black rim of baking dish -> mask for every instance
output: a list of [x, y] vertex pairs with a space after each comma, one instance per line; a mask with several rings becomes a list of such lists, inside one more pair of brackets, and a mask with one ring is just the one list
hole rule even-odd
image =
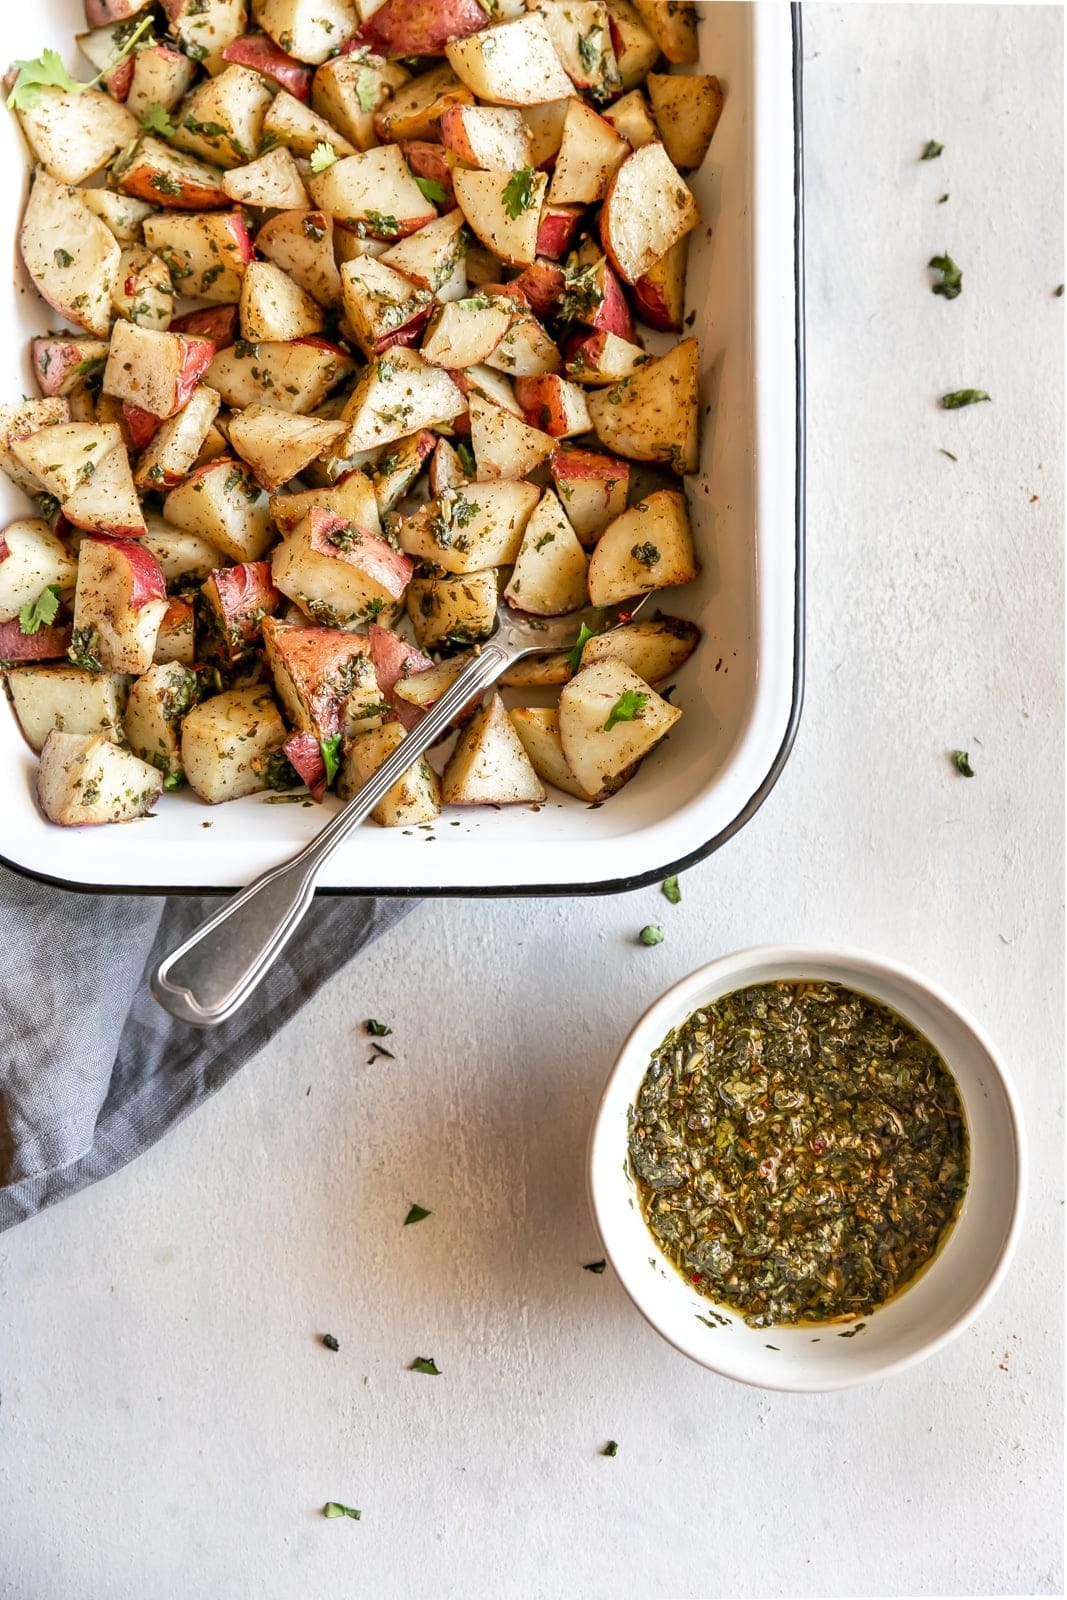
[[[793, 56], [795, 330], [796, 424], [794, 649], [790, 716], [782, 741], [765, 778], [733, 820], [709, 840], [681, 858], [640, 874], [587, 883], [474, 887], [454, 886], [325, 887], [317, 891], [320, 895], [403, 898], [537, 898], [620, 894], [660, 882], [664, 877], [684, 871], [712, 854], [742, 829], [758, 811], [778, 781], [791, 752], [799, 726], [803, 704], [805, 649], [805, 360], [802, 59], [802, 7], [798, 0], [791, 5]], [[81, 894], [162, 895], [234, 895], [240, 886], [139, 886], [76, 883], [39, 872], [0, 855], [0, 863], [23, 877]]]

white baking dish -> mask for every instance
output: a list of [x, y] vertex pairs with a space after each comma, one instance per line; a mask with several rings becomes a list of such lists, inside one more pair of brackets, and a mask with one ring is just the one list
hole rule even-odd
[[[545, 806], [446, 812], [436, 824], [409, 832], [365, 826], [349, 837], [325, 867], [322, 888], [363, 892], [452, 894], [593, 892], [633, 887], [705, 855], [743, 825], [771, 788], [788, 754], [798, 719], [802, 684], [802, 322], [799, 163], [799, 15], [776, 1], [702, 5], [702, 69], [716, 72], [726, 86], [725, 108], [707, 161], [691, 181], [705, 220], [691, 240], [688, 299], [702, 347], [705, 412], [700, 473], [686, 481], [704, 575], [696, 585], [664, 596], [665, 608], [694, 618], [704, 630], [703, 644], [678, 675], [675, 701], [686, 714], [668, 741], [620, 794], [596, 809], [555, 793]], [[187, 794], [164, 796], [154, 817], [121, 826], [64, 830], [45, 822], [32, 798], [36, 764], [7, 707], [0, 707], [0, 785], [4, 796], [1, 858], [17, 870], [75, 887], [176, 891], [239, 886], [293, 853], [321, 824], [320, 808], [266, 803], [259, 795], [210, 809]], [[34, 392], [26, 351], [29, 336], [58, 323], [17, 269], [2, 290], [3, 396]], [[5, 15], [4, 50], [10, 59], [34, 57], [49, 44], [74, 63], [73, 33], [84, 27], [81, 0], [42, 0]], [[18, 220], [26, 189], [25, 153], [13, 120], [0, 114], [0, 207], [13, 264]], [[0, 488], [4, 521], [26, 512], [21, 495], [5, 479]]]

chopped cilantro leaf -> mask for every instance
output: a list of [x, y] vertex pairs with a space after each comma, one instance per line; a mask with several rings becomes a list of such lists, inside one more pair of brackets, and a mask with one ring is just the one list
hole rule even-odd
[[651, 947], [663, 942], [665, 936], [662, 927], [655, 925], [647, 925], [640, 930], [638, 936], [639, 942], [643, 945]]
[[941, 274], [941, 281], [932, 285], [932, 292], [947, 299], [955, 299], [962, 291], [962, 272], [950, 256], [946, 253], [929, 259], [928, 267]]
[[580, 626], [579, 633], [574, 645], [568, 655], [568, 663], [572, 672], [577, 672], [581, 664], [582, 655], [586, 643], [595, 636], [597, 630], [590, 629], [583, 620]]
[[944, 145], [934, 140], [929, 140], [924, 148], [920, 160], [927, 161], [940, 157], [944, 149]]
[[365, 1023], [365, 1027], [368, 1034], [377, 1037], [382, 1037], [389, 1036], [393, 1030], [387, 1025], [375, 1019], [368, 1019]]
[[175, 126], [169, 114], [164, 106], [157, 102], [152, 102], [146, 109], [145, 113], [141, 120], [141, 127], [146, 131], [153, 132], [165, 137], [171, 137], [176, 131]]
[[37, 633], [42, 625], [49, 625], [54, 621], [59, 609], [59, 586], [50, 584], [36, 600], [26, 603], [18, 612], [19, 631], [24, 635], [32, 635]]
[[987, 392], [976, 389], [964, 389], [943, 395], [941, 399], [942, 408], [950, 410], [959, 409], [975, 403], [992, 400]]
[[324, 1516], [329, 1519], [346, 1517], [355, 1520], [361, 1520], [361, 1510], [349, 1507], [339, 1502], [327, 1502], [324, 1508]]
[[597, 1261], [584, 1264], [583, 1270], [596, 1274], [603, 1274], [606, 1269], [606, 1261], [602, 1259]]
[[420, 177], [416, 175], [415, 182], [426, 200], [436, 205], [447, 203], [448, 195], [444, 185], [435, 180]]
[[609, 1440], [604, 1447], [602, 1454], [607, 1457], [615, 1457], [618, 1452], [618, 1445], [616, 1440]]
[[680, 904], [681, 894], [678, 875], [671, 875], [661, 884], [661, 892], [670, 904]]
[[969, 759], [969, 752], [961, 750], [953, 750], [951, 756], [955, 767], [962, 776], [970, 778], [975, 775]]
[[431, 1211], [416, 1204], [412, 1204], [403, 1224], [405, 1226], [411, 1225], [423, 1220], [431, 1215]]
[[378, 77], [370, 67], [364, 67], [358, 72], [355, 87], [356, 96], [361, 112], [368, 113], [373, 111], [377, 103], [378, 93]]
[[410, 1365], [409, 1370], [429, 1375], [441, 1375], [433, 1358], [417, 1357]]
[[336, 733], [318, 741], [326, 770], [327, 786], [332, 785], [339, 771], [342, 737], [340, 733]]
[[339, 159], [332, 145], [323, 141], [315, 146], [310, 157], [310, 165], [313, 173], [320, 174], [332, 166]]
[[613, 706], [603, 727], [603, 731], [609, 731], [619, 722], [638, 720], [649, 699], [649, 695], [640, 691], [626, 689]]
[[322, 1336], [321, 1343], [329, 1350], [335, 1352], [339, 1351], [339, 1343], [334, 1335], [327, 1333]]
[[534, 176], [533, 168], [528, 166], [512, 173], [503, 190], [503, 200], [505, 209], [510, 219], [515, 220], [533, 204], [534, 196], [533, 180]]

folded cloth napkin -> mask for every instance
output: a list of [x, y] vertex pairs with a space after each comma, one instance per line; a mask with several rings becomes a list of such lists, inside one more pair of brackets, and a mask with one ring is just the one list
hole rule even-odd
[[315, 900], [300, 931], [240, 1013], [214, 1029], [198, 1030], [173, 1020], [151, 997], [147, 980], [158, 962], [189, 935], [221, 902], [205, 897], [175, 898], [78, 894], [25, 880], [0, 867], [0, 1232], [119, 1169], [220, 1088], [339, 967], [413, 908], [410, 901], [328, 897]]

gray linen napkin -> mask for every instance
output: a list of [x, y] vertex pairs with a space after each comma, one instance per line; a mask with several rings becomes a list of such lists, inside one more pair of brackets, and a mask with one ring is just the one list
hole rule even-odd
[[0, 1232], [126, 1165], [223, 1085], [340, 966], [412, 909], [412, 901], [333, 897], [316, 899], [300, 933], [241, 1012], [214, 1030], [198, 1030], [172, 1020], [149, 995], [148, 976], [162, 957], [184, 939], [220, 902], [216, 899], [76, 894], [26, 880], [0, 867]]

